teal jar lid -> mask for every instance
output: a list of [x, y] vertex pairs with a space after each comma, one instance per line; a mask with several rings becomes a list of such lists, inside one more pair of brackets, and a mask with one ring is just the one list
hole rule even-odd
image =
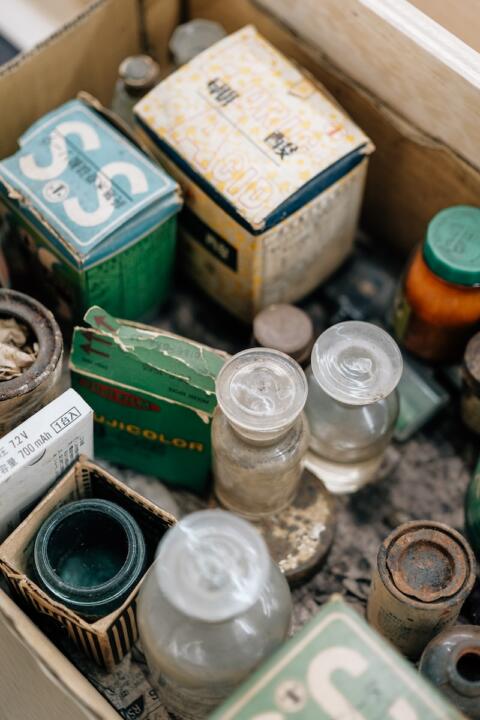
[[423, 251], [425, 260], [430, 269], [440, 278], [453, 283], [468, 286], [480, 285], [480, 208], [462, 205], [447, 208], [437, 213], [429, 223]]

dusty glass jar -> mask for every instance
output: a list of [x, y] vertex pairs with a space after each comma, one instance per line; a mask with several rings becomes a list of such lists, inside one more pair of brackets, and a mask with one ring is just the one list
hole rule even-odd
[[304, 372], [295, 360], [278, 351], [261, 348], [254, 348], [239, 353], [230, 359], [219, 372], [216, 382], [217, 405], [212, 424], [213, 472], [215, 493], [223, 506], [248, 518], [260, 518], [282, 510], [291, 502], [297, 490], [302, 470], [301, 462], [308, 448], [309, 440], [308, 425], [302, 412], [307, 396], [307, 384]]
[[330, 327], [317, 340], [313, 349], [311, 366], [307, 372], [309, 394], [305, 410], [311, 430], [311, 448], [317, 456], [315, 466], [326, 486], [332, 493], [346, 493], [355, 491], [375, 478], [392, 435], [399, 410], [399, 403], [396, 388], [401, 376], [403, 364], [400, 350], [388, 333], [373, 324], [357, 321], [346, 321]]
[[160, 544], [156, 559], [143, 584], [137, 606], [137, 618], [141, 640], [151, 674], [151, 680], [167, 710], [182, 718], [196, 720], [207, 715], [232, 692], [235, 687], [286, 638], [290, 624], [292, 604], [287, 582], [270, 557], [264, 541], [256, 529], [249, 523], [225, 511], [216, 509], [195, 512], [183, 519], [166, 533]]
[[473, 720], [480, 720], [480, 627], [472, 625], [459, 625], [445, 630], [436, 636], [424, 650], [420, 663], [419, 670], [425, 676], [460, 710]]

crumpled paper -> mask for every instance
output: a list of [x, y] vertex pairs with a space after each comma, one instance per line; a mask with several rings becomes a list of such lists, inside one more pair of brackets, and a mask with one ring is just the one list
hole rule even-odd
[[13, 318], [0, 318], [0, 381], [4, 381], [11, 380], [20, 376], [24, 370], [32, 365], [38, 354], [38, 344], [34, 343], [32, 348], [28, 343], [28, 331], [26, 327], [18, 322]]

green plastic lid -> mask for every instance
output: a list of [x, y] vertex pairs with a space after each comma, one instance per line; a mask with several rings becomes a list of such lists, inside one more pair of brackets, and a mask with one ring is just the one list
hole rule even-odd
[[424, 249], [424, 258], [428, 266], [436, 275], [445, 280], [454, 283], [469, 286], [480, 284], [480, 208], [460, 205], [444, 209], [434, 216], [428, 226]]

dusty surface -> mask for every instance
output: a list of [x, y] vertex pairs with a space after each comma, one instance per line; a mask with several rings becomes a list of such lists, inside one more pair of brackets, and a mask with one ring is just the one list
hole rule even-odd
[[[295, 605], [293, 631], [298, 630], [334, 592], [340, 593], [363, 612], [368, 591], [371, 571], [379, 543], [396, 525], [410, 519], [432, 519], [447, 523], [463, 532], [463, 504], [465, 491], [479, 448], [478, 440], [464, 429], [459, 416], [458, 397], [454, 396], [451, 405], [422, 432], [403, 445], [396, 445], [401, 458], [390, 475], [379, 482], [339, 501], [333, 545], [325, 563], [310, 580], [293, 591]], [[231, 352], [242, 349], [250, 343], [249, 330], [237, 324], [207, 300], [180, 287], [158, 322], [159, 326]], [[108, 676], [99, 672], [76, 654], [75, 659], [84, 671], [120, 712], [122, 717], [146, 720], [160, 720], [167, 717], [145, 679], [145, 669], [139, 649], [135, 649], [133, 655], [127, 656], [114, 675]], [[153, 499], [162, 502], [162, 496], [156, 480], [147, 479], [129, 471], [118, 470], [118, 475]], [[325, 314], [320, 303], [314, 297], [305, 304], [314, 322], [317, 335], [323, 327]], [[175, 499], [183, 513], [201, 507], [201, 501], [187, 493], [175, 493]]]

